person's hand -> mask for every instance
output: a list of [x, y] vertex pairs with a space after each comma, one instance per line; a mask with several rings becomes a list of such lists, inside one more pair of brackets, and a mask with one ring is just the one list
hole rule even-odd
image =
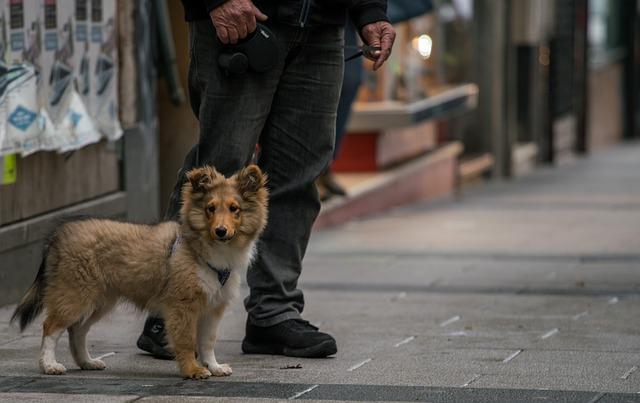
[[224, 3], [210, 11], [210, 16], [216, 31], [218, 37], [223, 44], [235, 44], [241, 39], [246, 37], [255, 30], [257, 21], [266, 21], [268, 17], [264, 14], [253, 4], [251, 0], [228, 0]]
[[379, 21], [364, 26], [361, 31], [362, 38], [366, 44], [372, 47], [379, 47], [380, 50], [369, 52], [365, 52], [365, 57], [375, 62], [373, 67], [374, 71], [379, 69], [390, 56], [392, 48], [396, 35], [394, 28], [389, 22], [383, 21]]

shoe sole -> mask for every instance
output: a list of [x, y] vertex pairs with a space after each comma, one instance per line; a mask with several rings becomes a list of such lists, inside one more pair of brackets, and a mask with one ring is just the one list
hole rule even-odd
[[279, 355], [302, 358], [324, 358], [337, 353], [337, 346], [332, 340], [328, 340], [316, 345], [304, 348], [291, 348], [282, 345], [262, 344], [256, 344], [243, 339], [242, 346], [242, 351], [246, 354], [256, 354]]
[[137, 339], [137, 347], [142, 350], [152, 355], [156, 359], [168, 360], [172, 360], [175, 358], [163, 348], [158, 346], [151, 338], [143, 334]]

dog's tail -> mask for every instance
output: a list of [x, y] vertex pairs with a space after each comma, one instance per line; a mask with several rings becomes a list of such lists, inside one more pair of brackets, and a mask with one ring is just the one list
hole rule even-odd
[[44, 293], [46, 260], [47, 254], [45, 249], [45, 253], [37, 275], [33, 283], [24, 296], [13, 314], [11, 320], [11, 324], [19, 317], [20, 329], [22, 332], [41, 312], [43, 308], [43, 301]]

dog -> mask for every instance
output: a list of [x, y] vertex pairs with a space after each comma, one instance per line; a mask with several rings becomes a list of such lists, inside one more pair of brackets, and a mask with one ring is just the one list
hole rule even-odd
[[82, 370], [101, 370], [106, 368], [102, 360], [91, 358], [86, 345], [86, 337], [90, 327], [111, 310], [122, 299], [139, 308], [164, 317], [170, 347], [183, 377], [194, 379], [231, 375], [233, 369], [227, 364], [218, 364], [214, 351], [218, 326], [225, 309], [238, 291], [242, 272], [248, 267], [254, 255], [257, 241], [267, 224], [268, 204], [267, 176], [255, 165], [250, 165], [228, 178], [209, 166], [193, 169], [186, 174], [187, 180], [182, 188], [181, 222], [164, 222], [153, 226], [133, 224], [101, 219], [87, 219], [68, 222], [58, 227], [50, 238], [38, 274], [13, 314], [12, 322], [19, 319], [21, 332], [45, 309], [39, 367], [44, 374], [56, 375], [66, 373], [65, 367], [56, 361], [55, 350], [57, 342], [64, 330], [68, 331], [70, 349], [75, 362]]

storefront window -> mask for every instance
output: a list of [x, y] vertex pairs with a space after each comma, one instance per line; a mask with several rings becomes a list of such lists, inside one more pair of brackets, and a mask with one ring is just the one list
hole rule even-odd
[[589, 12], [588, 37], [590, 49], [591, 62], [596, 64], [602, 62], [611, 61], [625, 56], [624, 31], [624, 25], [620, 24], [625, 8], [625, 2], [617, 0], [591, 0], [589, 3]]

